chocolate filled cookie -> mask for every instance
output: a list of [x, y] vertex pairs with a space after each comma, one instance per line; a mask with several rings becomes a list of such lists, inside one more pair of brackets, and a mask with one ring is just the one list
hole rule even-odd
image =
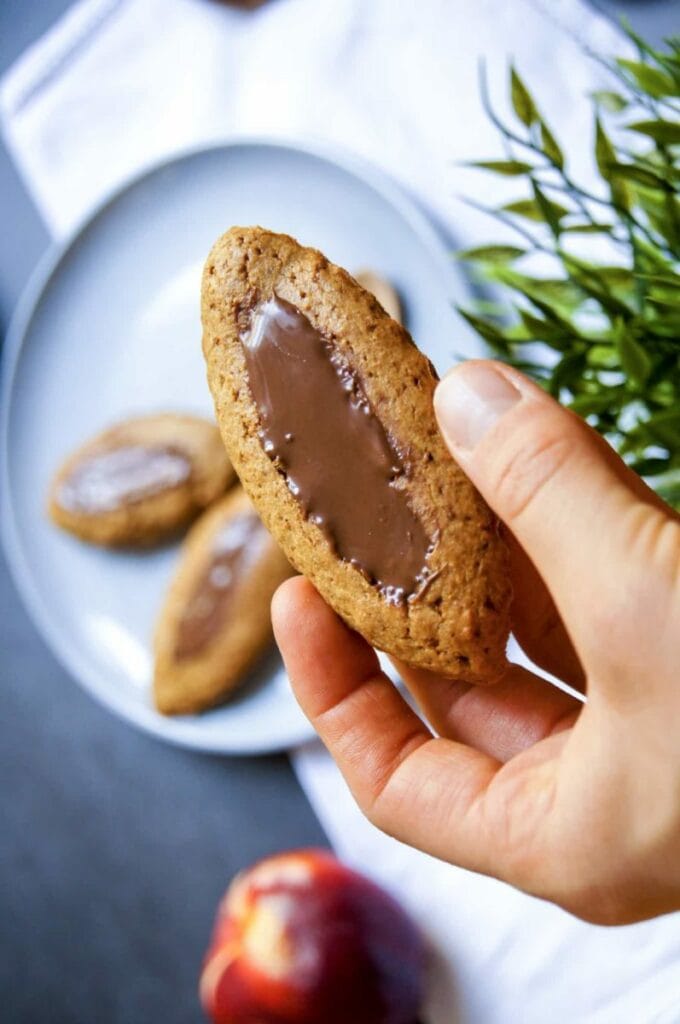
[[155, 640], [154, 698], [158, 709], [165, 714], [196, 713], [223, 701], [243, 679], [244, 675], [271, 642], [270, 604], [274, 591], [294, 571], [264, 526], [248, 498], [238, 487], [206, 512], [193, 526], [183, 546], [180, 564], [158, 621]]
[[127, 420], [99, 434], [70, 456], [56, 474], [49, 494], [49, 514], [56, 524], [91, 543], [108, 546], [150, 545], [174, 533], [223, 493], [234, 480], [235, 475], [215, 424], [197, 417], [162, 414]]
[[246, 491], [292, 564], [312, 581], [327, 602], [373, 645], [414, 665], [478, 683], [494, 681], [504, 671], [510, 597], [507, 550], [498, 533], [495, 517], [449, 454], [437, 428], [432, 405], [437, 373], [403, 328], [388, 315], [376, 299], [343, 270], [329, 263], [320, 252], [300, 246], [294, 239], [257, 228], [233, 228], [217, 241], [205, 265], [202, 290], [203, 345], [218, 421], [227, 450]]

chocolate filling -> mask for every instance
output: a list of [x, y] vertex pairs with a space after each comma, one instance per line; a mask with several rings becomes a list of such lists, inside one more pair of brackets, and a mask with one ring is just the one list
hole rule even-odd
[[86, 455], [76, 464], [58, 489], [57, 498], [63, 508], [70, 511], [95, 515], [111, 511], [126, 505], [135, 503], [159, 492], [177, 487], [189, 479], [192, 467], [190, 459], [183, 453], [173, 448], [138, 444], [128, 444]]
[[408, 476], [408, 464], [371, 408], [359, 378], [333, 340], [324, 337], [295, 306], [276, 296], [255, 308], [249, 326], [242, 336], [251, 392], [260, 415], [263, 448], [282, 473], [308, 519], [321, 529], [337, 556], [355, 566], [392, 603], [399, 604], [418, 591], [428, 577], [427, 558], [433, 543], [410, 507], [403, 486]]
[[196, 656], [205, 648], [224, 627], [237, 589], [246, 574], [260, 556], [268, 536], [267, 532], [256, 514], [249, 511], [235, 517], [225, 524], [213, 539], [211, 558], [185, 606], [178, 628], [174, 654], [178, 660]]

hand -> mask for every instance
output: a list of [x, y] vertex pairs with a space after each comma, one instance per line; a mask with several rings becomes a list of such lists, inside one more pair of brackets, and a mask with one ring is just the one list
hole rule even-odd
[[362, 810], [379, 828], [435, 856], [506, 881], [590, 921], [605, 924], [628, 923], [680, 908], [680, 527], [677, 517], [625, 466], [596, 433], [516, 371], [494, 362], [472, 361], [456, 369], [440, 384], [434, 401], [440, 428], [452, 454], [505, 524], [512, 554], [513, 631], [534, 662], [588, 693], [585, 705], [520, 667], [510, 665], [500, 684], [474, 687], [400, 665], [399, 670], [433, 731], [413, 712], [380, 669], [374, 651], [340, 621], [302, 577], [286, 582], [273, 600], [275, 632], [299, 702], [334, 757]]

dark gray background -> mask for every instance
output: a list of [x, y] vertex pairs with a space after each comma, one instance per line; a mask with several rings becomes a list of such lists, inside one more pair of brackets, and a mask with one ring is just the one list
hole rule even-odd
[[[217, 901], [232, 873], [255, 858], [284, 847], [326, 842], [284, 756], [247, 760], [202, 757], [165, 746], [137, 732], [98, 706], [77, 687], [49, 653], [21, 606], [2, 559], [0, 567], [0, 1020], [18, 1024], [186, 1024], [203, 1019], [196, 998], [196, 980]], [[23, 285], [50, 240], [4, 148], [0, 145], [0, 330], [4, 330]], [[0, 73], [70, 5], [68, 0], [0, 0]], [[625, 12], [637, 30], [654, 42], [680, 28], [677, 0], [598, 0], [597, 6], [611, 14]]]

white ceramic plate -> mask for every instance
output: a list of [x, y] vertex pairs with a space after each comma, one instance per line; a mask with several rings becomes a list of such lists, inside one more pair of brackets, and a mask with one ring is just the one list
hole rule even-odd
[[65, 455], [94, 433], [120, 418], [155, 410], [177, 410], [213, 415], [200, 351], [199, 288], [201, 266], [215, 238], [231, 224], [259, 224], [292, 234], [350, 270], [368, 266], [387, 276], [404, 296], [410, 331], [441, 369], [461, 347], [461, 324], [451, 305], [464, 294], [445, 244], [409, 199], [384, 174], [346, 157], [260, 140], [246, 140], [181, 156], [140, 176], [108, 200], [67, 244], [50, 253], [36, 273], [20, 305], [6, 342], [2, 406], [2, 502], [4, 539], [11, 567], [31, 614], [59, 658], [79, 682], [111, 709], [157, 736], [192, 748], [227, 753], [263, 752], [289, 747], [303, 741], [311, 732], [292, 695], [280, 662], [272, 655], [241, 694], [224, 707], [201, 716], [170, 719], [156, 714], [150, 699], [151, 660], [150, 639], [157, 610], [176, 563], [177, 548], [168, 547], [143, 554], [112, 553], [82, 544], [50, 525], [44, 514], [46, 488], [53, 472]]

